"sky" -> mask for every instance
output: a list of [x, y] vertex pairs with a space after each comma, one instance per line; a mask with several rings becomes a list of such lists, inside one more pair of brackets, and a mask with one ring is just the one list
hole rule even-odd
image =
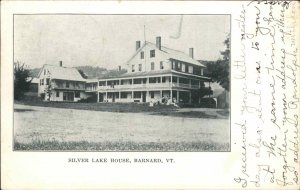
[[26, 64], [31, 68], [37, 68], [41, 67], [45, 64], [59, 65], [59, 61], [63, 61], [63, 65], [68, 67], [85, 66], [97, 66], [115, 70], [119, 65], [124, 66], [131, 56], [134, 54], [136, 41], [149, 41], [155, 43], [156, 36], [161, 36], [161, 41], [162, 45], [170, 48], [188, 53], [189, 48], [194, 48], [194, 58], [198, 60], [216, 60], [221, 57], [220, 53], [225, 47], [223, 43], [230, 31], [230, 15], [117, 15], [14, 15], [14, 61], [18, 61]]

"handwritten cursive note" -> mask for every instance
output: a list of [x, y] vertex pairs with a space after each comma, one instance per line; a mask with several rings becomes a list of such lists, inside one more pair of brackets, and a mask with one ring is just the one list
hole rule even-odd
[[299, 76], [300, 72], [298, 43], [299, 39], [299, 33], [297, 31], [297, 21], [299, 14], [299, 3], [295, 1], [252, 1], [242, 5], [239, 14], [234, 18], [233, 23], [239, 29], [238, 34], [233, 38], [238, 38], [239, 46], [236, 53], [238, 56], [232, 60], [232, 76], [236, 83], [232, 87], [241, 96], [234, 100], [240, 100], [232, 109], [237, 109], [239, 117], [233, 123], [233, 131], [238, 131], [239, 139], [235, 147], [240, 153], [239, 172], [233, 179], [236, 184], [243, 188], [276, 188], [281, 187], [285, 189], [299, 189], [299, 112], [300, 108], [299, 99]]

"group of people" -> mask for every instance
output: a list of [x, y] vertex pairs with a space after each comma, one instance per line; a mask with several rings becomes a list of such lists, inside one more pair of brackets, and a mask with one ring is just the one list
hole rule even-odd
[[150, 104], [150, 107], [161, 104], [166, 105], [173, 105], [177, 107], [178, 107], [176, 98], [171, 98], [168, 96], [163, 96], [162, 98], [158, 98], [151, 100], [149, 106]]

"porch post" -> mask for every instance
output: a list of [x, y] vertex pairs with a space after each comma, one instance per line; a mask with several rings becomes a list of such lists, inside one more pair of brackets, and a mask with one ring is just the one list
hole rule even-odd
[[179, 103], [179, 91], [177, 89], [177, 103]]
[[97, 95], [97, 104], [99, 101], [99, 96], [100, 96], [98, 91], [97, 93], [96, 91]]
[[[210, 80], [209, 82], [209, 89], [210, 87]], [[210, 99], [210, 95], [209, 93], [209, 97]]]
[[189, 104], [191, 104], [192, 103], [191, 98], [191, 91], [189, 91]]
[[189, 79], [189, 88], [191, 88], [191, 79]]
[[106, 90], [106, 97], [105, 98], [108, 103], [108, 99], [107, 94], [108, 94]]
[[173, 96], [172, 98], [173, 93], [172, 92], [172, 88], [170, 91], [170, 97], [173, 102]]
[[119, 103], [121, 100], [121, 92], [119, 90]]
[[146, 102], [149, 102], [149, 91], [147, 89], [146, 94]]
[[133, 88], [134, 81], [133, 77], [132, 80], [132, 86]]
[[133, 92], [132, 90], [132, 102], [133, 100], [134, 90]]

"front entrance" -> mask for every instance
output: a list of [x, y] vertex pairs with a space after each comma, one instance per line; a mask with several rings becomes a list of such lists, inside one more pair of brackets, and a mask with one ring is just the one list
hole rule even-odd
[[112, 93], [112, 102], [115, 102], [115, 93]]
[[99, 102], [103, 102], [104, 101], [104, 97], [103, 93], [99, 93]]
[[63, 101], [74, 101], [74, 92], [63, 92]]
[[146, 93], [148, 92], [143, 91], [142, 94], [142, 102], [144, 102], [145, 104], [146, 100]]

